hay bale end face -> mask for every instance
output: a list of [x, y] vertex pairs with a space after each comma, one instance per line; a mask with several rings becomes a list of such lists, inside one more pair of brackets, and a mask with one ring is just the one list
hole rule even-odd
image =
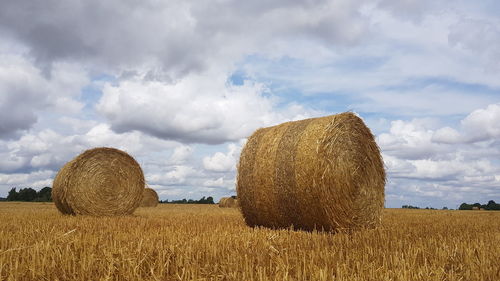
[[145, 184], [143, 172], [138, 163], [127, 153], [117, 149], [104, 147], [87, 150], [63, 166], [54, 179], [52, 197], [58, 210], [64, 214], [104, 216], [122, 215], [131, 214], [141, 203]]
[[343, 113], [336, 115], [284, 123], [273, 127], [259, 129], [249, 138], [241, 153], [238, 169], [237, 184], [237, 196], [246, 223], [251, 226], [262, 226], [274, 228], [287, 228], [291, 226], [298, 229], [335, 231], [374, 227], [379, 224], [384, 203], [385, 171], [380, 151], [371, 132], [359, 117], [352, 113]]
[[219, 202], [219, 207], [230, 208], [236, 208], [239, 206], [238, 201], [236, 198], [230, 197], [222, 197]]
[[146, 187], [143, 192], [143, 195], [140, 207], [155, 207], [157, 206], [159, 202], [159, 198], [157, 193], [154, 189], [147, 187]]

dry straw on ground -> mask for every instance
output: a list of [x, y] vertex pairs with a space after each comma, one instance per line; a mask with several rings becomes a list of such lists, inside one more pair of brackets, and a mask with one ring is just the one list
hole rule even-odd
[[379, 149], [370, 130], [365, 125], [361, 119], [354, 114], [349, 112], [330, 116], [285, 123], [272, 127], [259, 129], [249, 138], [241, 154], [238, 168], [237, 191], [240, 206], [246, 223], [251, 226], [263, 226], [275, 228], [293, 227], [306, 230], [320, 229], [334, 231], [370, 227], [374, 227], [379, 223], [384, 204], [385, 171]]
[[238, 200], [234, 198], [230, 197], [222, 197], [219, 202], [219, 207], [233, 208], [237, 208], [238, 206]]
[[140, 207], [155, 207], [157, 206], [159, 202], [159, 198], [158, 195], [154, 189], [147, 187], [144, 190], [142, 199]]
[[94, 148], [84, 152], [66, 164], [58, 173], [53, 184], [52, 197], [58, 210], [64, 214], [74, 214], [104, 216], [132, 214], [141, 202], [145, 184], [143, 172], [140, 166], [131, 156], [124, 152], [113, 148]]

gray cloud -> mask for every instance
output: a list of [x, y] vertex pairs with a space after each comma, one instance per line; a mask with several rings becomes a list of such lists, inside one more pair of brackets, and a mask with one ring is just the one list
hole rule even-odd
[[59, 64], [55, 65], [52, 78], [47, 78], [42, 75], [39, 69], [33, 66], [30, 61], [19, 55], [4, 54], [0, 53], [0, 139], [5, 139], [19, 137], [21, 132], [29, 129], [37, 122], [39, 112], [45, 110], [54, 110], [60, 112], [78, 112], [82, 105], [74, 99], [79, 93], [82, 86], [87, 83], [86, 75], [80, 70], [76, 70], [72, 66], [65, 64]]
[[37, 118], [30, 108], [16, 106], [20, 103], [15, 99], [23, 100], [21, 97], [17, 96], [16, 97], [7, 101], [0, 101], [0, 137], [5, 139], [10, 138], [15, 138], [19, 136], [20, 131], [29, 129], [37, 120]]
[[458, 22], [450, 27], [450, 32], [448, 38], [450, 44], [455, 47], [462, 48], [477, 55], [487, 67], [487, 70], [492, 71], [498, 71], [500, 68], [500, 49], [497, 47], [500, 43], [500, 20], [486, 19], [463, 18]]
[[272, 1], [252, 1], [248, 3], [237, 1], [103, 1], [92, 0], [81, 2], [52, 0], [43, 2], [24, 0], [3, 2], [0, 11], [0, 34], [19, 41], [27, 46], [33, 56], [41, 66], [48, 67], [55, 61], [68, 60], [119, 72], [123, 70], [156, 67], [176, 78], [193, 71], [201, 71], [216, 61], [220, 64], [226, 59], [228, 63], [248, 52], [254, 52], [268, 41], [274, 41], [285, 38], [296, 37], [311, 37], [323, 40], [329, 44], [349, 44], [358, 40], [363, 34], [366, 24], [358, 10], [362, 1]]
[[420, 21], [424, 16], [430, 12], [435, 13], [439, 11], [435, 9], [437, 7], [440, 1], [420, 0], [379, 0], [377, 3], [379, 7], [388, 11], [397, 17], [407, 20]]

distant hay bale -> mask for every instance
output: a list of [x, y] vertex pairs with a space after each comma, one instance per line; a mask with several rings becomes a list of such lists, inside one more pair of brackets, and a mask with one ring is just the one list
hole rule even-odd
[[292, 226], [298, 229], [334, 231], [374, 227], [379, 224], [384, 204], [385, 170], [380, 151], [371, 132], [359, 117], [352, 113], [341, 114], [284, 123], [273, 127], [259, 129], [251, 135], [241, 153], [238, 169], [237, 184], [237, 196], [246, 223], [251, 226], [262, 226], [274, 228], [286, 228]]
[[141, 204], [140, 206], [143, 207], [155, 207], [157, 206], [159, 202], [159, 198], [157, 192], [153, 189], [152, 188], [146, 187], [143, 192], [143, 194]]
[[219, 202], [219, 207], [232, 208], [237, 208], [238, 206], [238, 200], [232, 197], [222, 197]]
[[480, 208], [476, 206], [472, 207], [472, 210], [480, 210]]
[[117, 149], [104, 147], [87, 150], [63, 166], [54, 179], [52, 191], [52, 197], [58, 210], [63, 214], [105, 216], [132, 214], [141, 202], [145, 184], [143, 172], [138, 163], [127, 153]]
[[218, 202], [219, 207], [225, 207], [225, 204], [228, 198], [229, 197], [222, 197], [219, 202], [219, 204]]

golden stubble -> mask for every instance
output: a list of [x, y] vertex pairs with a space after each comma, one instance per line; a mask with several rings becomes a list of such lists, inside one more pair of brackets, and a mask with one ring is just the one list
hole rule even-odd
[[486, 211], [453, 211], [385, 209], [380, 227], [373, 229], [344, 233], [312, 232], [248, 227], [237, 208], [219, 208], [215, 205], [185, 205], [161, 204], [156, 208], [138, 208], [134, 215], [113, 217], [71, 216], [61, 215], [52, 203], [0, 203], [0, 280], [373, 280], [500, 280], [500, 212]]

